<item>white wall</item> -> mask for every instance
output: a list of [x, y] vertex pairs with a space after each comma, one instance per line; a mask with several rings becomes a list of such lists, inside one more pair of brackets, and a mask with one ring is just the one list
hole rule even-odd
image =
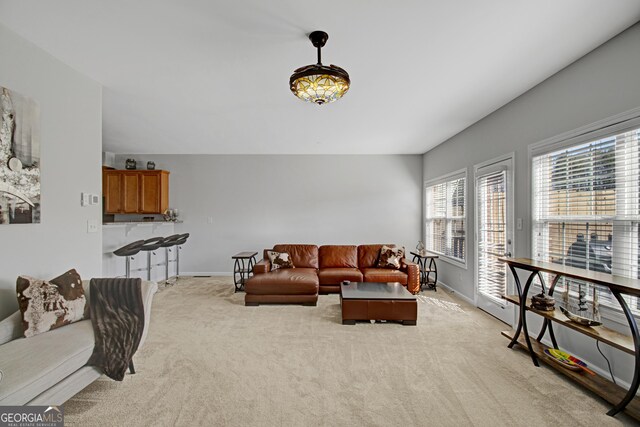
[[0, 84], [33, 99], [39, 103], [41, 119], [41, 197], [42, 215], [40, 224], [0, 225], [0, 319], [17, 309], [15, 286], [17, 275], [24, 274], [46, 279], [54, 277], [70, 268], [76, 268], [84, 279], [101, 273], [101, 232], [87, 234], [87, 220], [92, 219], [102, 222], [100, 205], [81, 208], [79, 194], [83, 191], [101, 195], [101, 85], [80, 74], [6, 28], [0, 24]]
[[118, 155], [117, 166], [122, 168], [127, 157], [135, 157], [140, 168], [146, 165], [147, 160], [155, 160], [156, 168], [170, 170], [170, 206], [179, 210], [183, 224], [176, 225], [176, 232], [188, 232], [192, 234], [182, 253], [181, 271], [195, 273], [223, 273], [233, 271], [232, 255], [242, 250], [256, 250], [261, 257], [263, 249], [279, 243], [348, 244], [379, 243], [399, 243], [412, 250], [420, 237], [422, 159], [420, 155], [397, 156], [374, 155], [370, 156], [281, 156], [259, 155], [252, 156], [216, 155]]
[[[467, 244], [468, 269], [463, 269], [444, 262], [439, 262], [439, 279], [464, 296], [474, 300], [474, 206], [473, 165], [515, 151], [515, 218], [524, 218], [524, 228], [520, 231], [516, 230], [514, 238], [514, 255], [518, 257], [531, 257], [531, 215], [529, 178], [528, 145], [540, 141], [640, 106], [640, 80], [638, 72], [640, 68], [640, 23], [632, 27], [513, 101], [424, 155], [424, 181], [466, 167], [469, 175], [467, 214]], [[587, 347], [581, 339], [572, 337], [574, 348], [581, 348], [579, 354], [603, 364], [601, 357], [595, 354], [595, 343], [590, 339]], [[629, 367], [628, 359], [617, 355], [621, 369], [616, 371], [625, 374]]]

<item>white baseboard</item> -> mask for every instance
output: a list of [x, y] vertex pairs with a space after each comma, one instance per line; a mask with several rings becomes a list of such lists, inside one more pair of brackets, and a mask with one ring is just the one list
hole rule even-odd
[[471, 305], [475, 307], [476, 306], [475, 301], [457, 291], [444, 283], [440, 281], [438, 281], [438, 285], [443, 288], [444, 288], [451, 293], [455, 294], [457, 298], [458, 297]]
[[181, 272], [180, 275], [183, 276], [226, 276], [231, 277], [233, 276], [233, 272]]

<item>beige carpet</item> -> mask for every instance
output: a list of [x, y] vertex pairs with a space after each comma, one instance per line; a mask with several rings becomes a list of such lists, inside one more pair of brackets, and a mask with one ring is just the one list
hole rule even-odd
[[119, 383], [103, 377], [64, 405], [67, 425], [90, 426], [178, 425], [183, 426], [351, 426], [472, 425], [489, 426], [539, 425], [580, 426], [620, 425], [633, 422], [625, 416], [607, 417], [608, 405], [547, 367], [534, 368], [525, 352], [506, 349], [507, 340], [499, 335], [505, 325], [443, 291], [425, 291], [420, 295], [418, 327], [393, 324], [373, 324], [341, 325], [338, 295], [320, 296], [318, 307], [286, 306], [244, 307], [242, 293], [234, 294], [230, 278], [190, 278], [155, 295], [149, 335], [146, 344], [135, 357], [137, 372]]

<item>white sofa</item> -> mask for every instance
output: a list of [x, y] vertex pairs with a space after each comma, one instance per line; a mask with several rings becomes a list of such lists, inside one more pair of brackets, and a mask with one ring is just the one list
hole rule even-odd
[[[28, 338], [24, 338], [20, 312], [18, 311], [0, 322], [0, 406], [9, 405], [61, 405], [102, 375], [101, 369], [86, 364], [94, 349], [94, 335], [91, 320], [84, 320]], [[145, 324], [139, 348], [144, 343], [148, 330], [152, 300], [157, 290], [157, 283], [142, 281], [142, 293], [145, 316]], [[89, 288], [89, 281], [84, 281], [83, 285], [88, 302], [90, 297]]]

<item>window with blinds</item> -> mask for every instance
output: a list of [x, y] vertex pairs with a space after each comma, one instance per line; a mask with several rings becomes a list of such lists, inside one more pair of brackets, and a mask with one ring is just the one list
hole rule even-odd
[[[639, 148], [640, 128], [588, 142], [574, 145], [533, 157], [533, 254], [536, 259], [606, 273], [635, 278], [640, 278], [638, 267], [640, 234], [640, 152]], [[601, 303], [617, 306], [609, 294], [604, 293]], [[630, 306], [639, 312], [640, 306], [638, 299], [629, 297]]]
[[442, 180], [434, 184], [430, 184], [425, 187], [425, 245], [426, 249], [465, 264], [466, 256], [466, 222], [465, 211], [466, 177], [465, 172]]

